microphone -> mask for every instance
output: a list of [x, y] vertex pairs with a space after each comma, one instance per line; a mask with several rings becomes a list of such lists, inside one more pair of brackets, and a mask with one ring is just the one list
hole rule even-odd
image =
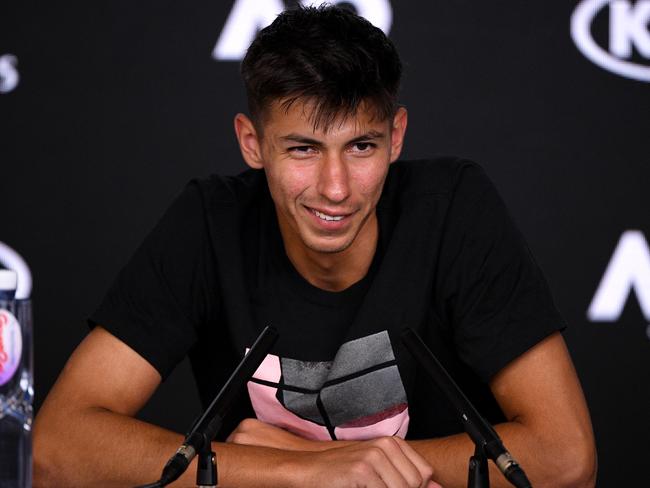
[[[157, 482], [139, 487], [144, 488], [164, 487], [177, 479], [184, 473], [194, 457], [198, 454], [210, 450], [211, 442], [221, 428], [223, 419], [232, 403], [242, 390], [245, 384], [258, 368], [278, 336], [276, 330], [267, 326], [258, 337], [230, 377], [206, 410], [196, 421], [182, 444], [173, 456], [169, 459], [164, 467], [160, 478]], [[214, 467], [214, 452], [212, 463]]]
[[475, 444], [477, 453], [492, 460], [510, 483], [517, 488], [531, 488], [531, 484], [523, 470], [513, 457], [506, 449], [498, 435], [492, 427], [478, 412], [434, 355], [418, 335], [411, 328], [405, 328], [401, 337], [402, 341], [412, 355], [457, 410], [466, 431]]

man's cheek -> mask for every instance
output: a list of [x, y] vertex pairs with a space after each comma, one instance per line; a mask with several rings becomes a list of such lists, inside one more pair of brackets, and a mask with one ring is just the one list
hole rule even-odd
[[368, 181], [365, 181], [357, 187], [357, 193], [361, 198], [364, 201], [368, 203], [375, 203], [379, 199], [384, 181], [384, 178], [374, 178]]
[[309, 189], [312, 185], [310, 175], [305, 170], [296, 170], [293, 175], [288, 176], [283, 185], [283, 192], [287, 197], [287, 198], [292, 200], [299, 199], [304, 199], [309, 197]]
[[304, 184], [298, 174], [287, 171], [288, 172], [276, 173], [274, 172], [268, 175], [269, 188], [275, 201], [284, 205], [288, 202], [292, 201], [299, 195]]
[[371, 164], [353, 169], [350, 176], [352, 180], [357, 182], [360, 189], [365, 193], [372, 193], [376, 191], [380, 191], [387, 174], [387, 169], [386, 165], [377, 163], [378, 164]]

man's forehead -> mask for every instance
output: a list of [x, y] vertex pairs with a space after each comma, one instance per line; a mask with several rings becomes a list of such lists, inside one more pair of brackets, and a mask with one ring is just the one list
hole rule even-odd
[[287, 130], [317, 136], [333, 136], [337, 134], [355, 135], [372, 132], [384, 132], [388, 120], [382, 120], [378, 115], [378, 110], [370, 104], [365, 102], [360, 103], [353, 111], [342, 109], [331, 113], [328, 118], [323, 117], [322, 106], [318, 101], [295, 99], [293, 100], [276, 100], [270, 104], [262, 122], [265, 132], [269, 129], [275, 132], [283, 132]]

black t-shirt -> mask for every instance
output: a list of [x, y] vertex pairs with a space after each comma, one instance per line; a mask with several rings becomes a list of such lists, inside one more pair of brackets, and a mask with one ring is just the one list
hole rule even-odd
[[339, 293], [316, 289], [295, 270], [285, 252], [274, 208], [263, 171], [249, 170], [235, 177], [214, 177], [190, 182], [119, 275], [89, 323], [100, 324], [151, 363], [165, 379], [179, 361], [189, 355], [203, 404], [208, 405], [263, 327], [270, 324], [279, 331], [279, 339], [248, 385], [248, 392], [225, 421], [222, 438], [245, 416], [252, 416], [315, 439], [364, 439], [386, 434], [426, 439], [462, 431], [458, 417], [416, 365], [399, 340], [403, 327], [416, 329], [478, 409], [494, 423], [504, 418], [488, 387], [488, 381], [504, 366], [550, 334], [565, 327], [544, 278], [491, 183], [478, 165], [461, 159], [443, 158], [429, 161], [403, 161], [392, 164], [378, 205], [379, 243], [369, 271], [363, 279]]

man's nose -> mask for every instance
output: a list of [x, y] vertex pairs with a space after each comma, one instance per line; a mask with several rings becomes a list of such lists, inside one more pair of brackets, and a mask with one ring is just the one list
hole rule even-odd
[[350, 195], [349, 178], [348, 169], [340, 154], [329, 154], [323, 159], [319, 174], [319, 178], [317, 186], [319, 193], [332, 202], [337, 203], [343, 202]]

